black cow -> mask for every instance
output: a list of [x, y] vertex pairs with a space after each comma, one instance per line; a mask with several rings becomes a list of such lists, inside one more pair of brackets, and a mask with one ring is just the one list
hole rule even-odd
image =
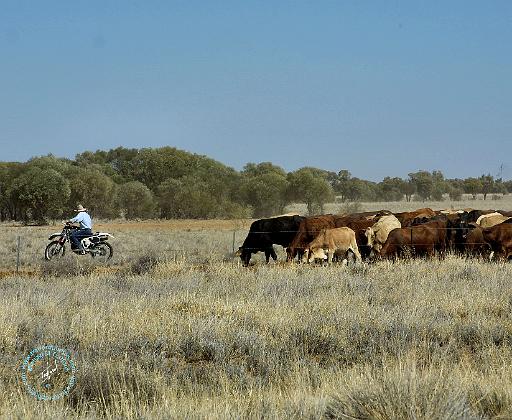
[[461, 217], [464, 224], [476, 223], [477, 220], [480, 216], [496, 212], [495, 210], [471, 210], [471, 211], [463, 213]]
[[305, 218], [302, 216], [295, 215], [293, 216], [281, 216], [273, 218], [263, 219], [258, 220], [252, 223], [248, 234], [243, 244], [239, 249], [239, 254], [244, 266], [248, 266], [253, 253], [261, 252], [265, 252], [266, 262], [269, 262], [270, 257], [277, 261], [277, 256], [273, 247], [273, 243], [284, 247], [288, 247], [294, 238], [301, 222]]

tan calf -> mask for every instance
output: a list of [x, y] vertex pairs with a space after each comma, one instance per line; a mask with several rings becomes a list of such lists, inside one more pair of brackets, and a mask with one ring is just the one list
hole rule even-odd
[[345, 227], [339, 227], [341, 228], [326, 229], [322, 230], [318, 236], [308, 245], [304, 258], [305, 261], [312, 262], [316, 258], [327, 259], [328, 263], [332, 262], [333, 257], [336, 252], [346, 254], [349, 250], [353, 252], [357, 261], [361, 261], [361, 255], [360, 255], [356, 240], [355, 233], [352, 229]]

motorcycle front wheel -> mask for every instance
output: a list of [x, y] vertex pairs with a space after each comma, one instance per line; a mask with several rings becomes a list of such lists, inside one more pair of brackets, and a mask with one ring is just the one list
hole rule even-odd
[[113, 249], [111, 245], [106, 242], [102, 242], [94, 246], [94, 248], [89, 251], [92, 257], [96, 260], [101, 262], [105, 262], [111, 259], [113, 255]]
[[54, 258], [60, 258], [64, 256], [65, 252], [65, 246], [58, 241], [52, 241], [46, 246], [45, 251], [45, 258], [46, 260], [50, 260]]

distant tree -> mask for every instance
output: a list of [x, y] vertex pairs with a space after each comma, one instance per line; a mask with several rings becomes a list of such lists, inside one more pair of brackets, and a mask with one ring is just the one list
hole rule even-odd
[[287, 197], [287, 192], [289, 187], [289, 183], [286, 177], [277, 172], [270, 172], [255, 176], [246, 178], [243, 182], [240, 190], [244, 202], [250, 205], [253, 209], [253, 217], [265, 217], [283, 213], [285, 207], [288, 202]]
[[401, 201], [404, 196], [404, 189], [405, 181], [398, 177], [390, 178], [392, 177], [385, 177], [378, 185], [378, 198], [383, 201]]
[[346, 199], [353, 201], [361, 201], [363, 200], [372, 201], [377, 198], [374, 189], [375, 188], [374, 183], [354, 177], [348, 181], [346, 191]]
[[155, 213], [155, 201], [152, 192], [143, 184], [137, 181], [133, 181], [120, 185], [117, 191], [116, 200], [117, 207], [119, 208], [127, 219], [144, 218], [154, 217]]
[[260, 176], [271, 173], [284, 177], [287, 175], [285, 170], [280, 167], [269, 162], [263, 162], [258, 164], [252, 163], [247, 163], [244, 167], [242, 171], [242, 175], [247, 178]]
[[416, 192], [420, 198], [424, 201], [430, 199], [434, 186], [434, 180], [431, 173], [427, 171], [419, 171], [414, 173], [410, 173], [409, 176], [410, 181], [415, 185]]
[[207, 182], [199, 178], [192, 176], [186, 176], [179, 179], [175, 179], [171, 178], [163, 182], [158, 188], [157, 196], [161, 213], [161, 217], [169, 219], [174, 218], [187, 218], [191, 219], [208, 218], [241, 218], [249, 216], [247, 208], [224, 197], [219, 197], [215, 193], [208, 190], [209, 186]]
[[435, 182], [432, 189], [430, 198], [433, 200], [438, 201], [443, 201], [444, 197], [443, 196], [444, 193], [447, 189], [444, 183], [445, 182]]
[[478, 192], [479, 194], [482, 190], [482, 184], [481, 180], [476, 178], [470, 177], [471, 178], [466, 178], [464, 181], [464, 189], [465, 193], [470, 194], [472, 195], [473, 199], [476, 199]]
[[507, 189], [505, 184], [501, 178], [499, 178], [495, 180], [494, 190], [493, 192], [500, 194], [504, 194], [504, 195], [508, 193]]
[[461, 201], [462, 199], [463, 189], [452, 185], [450, 184], [448, 188], [448, 193], [451, 201]]
[[409, 179], [409, 180], [404, 182], [401, 187], [401, 191], [404, 195], [406, 199], [407, 203], [411, 201], [412, 197], [416, 192], [416, 185]]
[[337, 177], [332, 184], [334, 191], [341, 196], [341, 201], [347, 200], [347, 196], [349, 189], [350, 181], [352, 177], [350, 172], [347, 170], [340, 170], [337, 175]]
[[109, 218], [118, 216], [115, 199], [117, 186], [108, 176], [96, 169], [92, 169], [93, 165], [88, 168], [80, 167], [75, 167], [68, 176], [71, 188], [71, 192], [68, 207], [73, 208], [77, 203], [81, 203], [86, 206], [94, 217], [102, 217]]
[[26, 167], [27, 164], [6, 162], [7, 163], [0, 163], [0, 217], [2, 221], [9, 219], [14, 220], [18, 220], [21, 215], [21, 203], [18, 195], [14, 188], [14, 181], [22, 174]]
[[493, 177], [489, 174], [487, 175], [482, 175], [479, 180], [480, 180], [481, 184], [481, 192], [483, 195], [484, 200], [486, 200], [488, 194], [495, 192], [495, 182]]
[[29, 164], [24, 172], [14, 180], [12, 187], [12, 192], [16, 195], [22, 210], [25, 221], [34, 220], [41, 222], [62, 216], [66, 204], [70, 194], [70, 189], [68, 181], [58, 172], [54, 169], [50, 168], [45, 169]]
[[507, 192], [508, 193], [512, 193], [512, 180], [507, 180], [509, 181], [503, 181], [502, 183]]
[[334, 193], [332, 188], [325, 178], [309, 168], [303, 168], [288, 174], [288, 180], [289, 184], [287, 197], [292, 201], [300, 202], [301, 201], [306, 203], [309, 214], [313, 214], [317, 211], [323, 212], [324, 204], [334, 199]]
[[35, 157], [31, 159], [26, 162], [26, 167], [28, 168], [37, 167], [41, 169], [51, 169], [61, 174], [65, 174], [73, 162], [68, 159], [54, 157], [52, 154], [47, 155], [48, 156]]

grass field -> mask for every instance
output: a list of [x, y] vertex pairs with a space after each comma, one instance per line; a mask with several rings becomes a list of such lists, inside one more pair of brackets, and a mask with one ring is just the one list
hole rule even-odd
[[[260, 263], [244, 270], [231, 255], [233, 230], [237, 230], [237, 248], [247, 231], [250, 221], [157, 221], [95, 225], [114, 234], [115, 260], [107, 266], [94, 266], [88, 257], [66, 256], [63, 261], [47, 263], [41, 260], [47, 235], [57, 227], [30, 227], [2, 226], [0, 297], [0, 417], [5, 418], [268, 418], [457, 419], [512, 418], [512, 265], [449, 257], [444, 260], [421, 260], [327, 267]], [[19, 372], [23, 359], [33, 348], [49, 343], [69, 350], [77, 365], [76, 384], [69, 396], [57, 401], [38, 401], [26, 391]], [[11, 274], [13, 247], [17, 234], [22, 237], [22, 274]], [[176, 257], [172, 249], [188, 250]], [[509, 208], [503, 199], [500, 206], [489, 207]]]

